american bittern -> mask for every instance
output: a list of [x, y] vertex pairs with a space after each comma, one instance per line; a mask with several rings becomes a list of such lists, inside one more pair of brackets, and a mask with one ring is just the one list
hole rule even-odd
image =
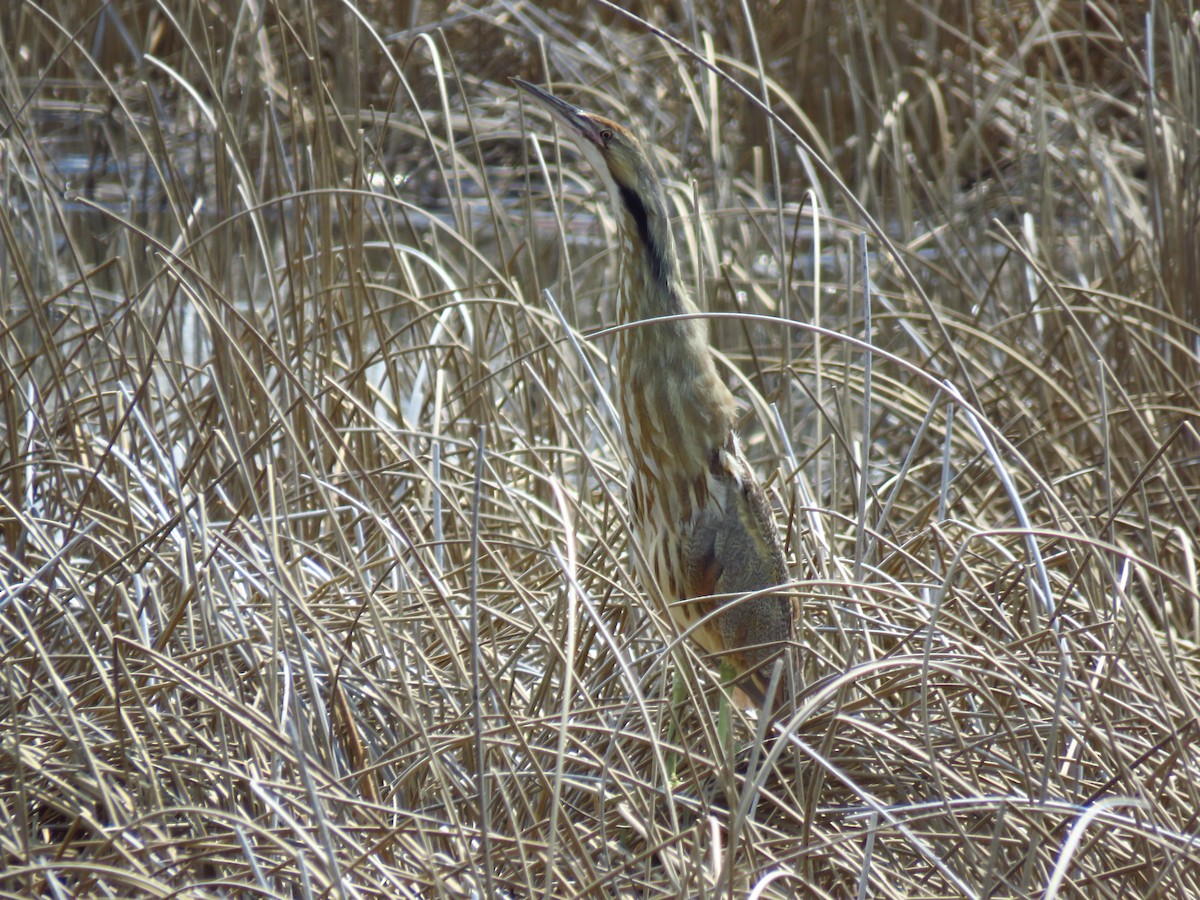
[[613, 201], [622, 242], [617, 299], [621, 328], [618, 338], [618, 398], [632, 470], [630, 502], [634, 531], [650, 569], [642, 576], [652, 594], [657, 587], [676, 621], [706, 652], [723, 658], [748, 696], [761, 704], [769, 675], [766, 666], [795, 635], [793, 604], [782, 588], [787, 576], [784, 554], [768, 500], [742, 452], [735, 430], [735, 399], [718, 373], [708, 340], [707, 327], [682, 280], [663, 188], [640, 141], [624, 126], [574, 106], [526, 81], [513, 79], [565, 128], [606, 186]]

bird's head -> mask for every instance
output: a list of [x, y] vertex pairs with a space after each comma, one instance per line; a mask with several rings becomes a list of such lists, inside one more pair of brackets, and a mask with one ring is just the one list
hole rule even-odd
[[623, 126], [609, 119], [577, 107], [535, 85], [514, 77], [513, 82], [534, 99], [567, 131], [609, 189], [615, 202], [621, 202], [631, 191], [643, 199], [658, 192], [658, 182], [642, 144], [634, 134]]
[[[611, 120], [579, 108], [526, 81], [514, 78], [514, 83], [533, 98], [568, 132], [608, 189], [617, 219], [635, 240], [639, 251], [631, 257], [639, 264], [630, 270], [645, 272], [645, 284], [653, 286], [642, 294], [644, 310], [631, 317], [649, 317], [650, 313], [673, 312], [687, 307], [686, 291], [681, 290], [677, 257], [663, 190], [641, 142], [626, 128]], [[663, 301], [657, 306], [649, 303], [649, 297]]]

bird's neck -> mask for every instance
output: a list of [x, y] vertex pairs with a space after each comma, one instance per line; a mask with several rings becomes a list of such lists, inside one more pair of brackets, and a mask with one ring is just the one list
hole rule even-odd
[[646, 321], [668, 316], [695, 315], [699, 310], [684, 288], [662, 190], [656, 185], [639, 193], [623, 188], [620, 197], [625, 219], [623, 224], [619, 308], [621, 323], [628, 326], [619, 333], [619, 393], [627, 426], [642, 432], [628, 435], [635, 466], [656, 457], [663, 466], [668, 459], [695, 472], [705, 472], [714, 450], [725, 446], [732, 432], [736, 412], [733, 397], [719, 375], [708, 342], [707, 323], [701, 318], [676, 319], [663, 322]]
[[617, 209], [622, 215], [621, 228], [622, 252], [621, 256], [623, 292], [619, 313], [623, 322], [698, 312], [683, 286], [674, 239], [667, 213], [665, 197], [660, 185], [656, 181], [645, 185], [641, 191], [622, 185], [618, 188]]

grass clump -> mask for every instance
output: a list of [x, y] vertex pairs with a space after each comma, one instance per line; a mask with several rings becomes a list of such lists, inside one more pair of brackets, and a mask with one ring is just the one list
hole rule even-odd
[[[1195, 842], [1200, 444], [1197, 13], [1187, 4], [977, 3], [960, 12], [860, 1], [826, 11], [749, 5], [731, 26], [724, 6], [699, 4], [683, 19], [652, 4], [458, 5], [118, 3], [92, 9], [56, 1], [5, 7], [0, 52], [0, 889], [10, 895], [553, 896], [1193, 897], [1200, 889]], [[732, 755], [716, 739], [716, 674], [640, 589], [631, 559], [619, 425], [609, 404], [616, 251], [608, 207], [581, 162], [520, 108], [508, 76], [546, 81], [584, 105], [624, 118], [656, 148], [688, 273], [744, 410], [743, 437], [777, 505], [803, 606], [804, 687], [781, 722], [741, 717]], [[679, 712], [668, 703], [673, 672], [683, 672], [689, 700]]]

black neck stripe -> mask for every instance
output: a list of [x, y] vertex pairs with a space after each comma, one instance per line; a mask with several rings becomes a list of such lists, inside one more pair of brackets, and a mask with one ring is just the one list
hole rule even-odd
[[623, 204], [635, 223], [650, 269], [656, 281], [665, 287], [668, 283], [667, 265], [661, 248], [651, 231], [648, 212], [639, 194], [633, 189], [621, 183], [619, 188]]

